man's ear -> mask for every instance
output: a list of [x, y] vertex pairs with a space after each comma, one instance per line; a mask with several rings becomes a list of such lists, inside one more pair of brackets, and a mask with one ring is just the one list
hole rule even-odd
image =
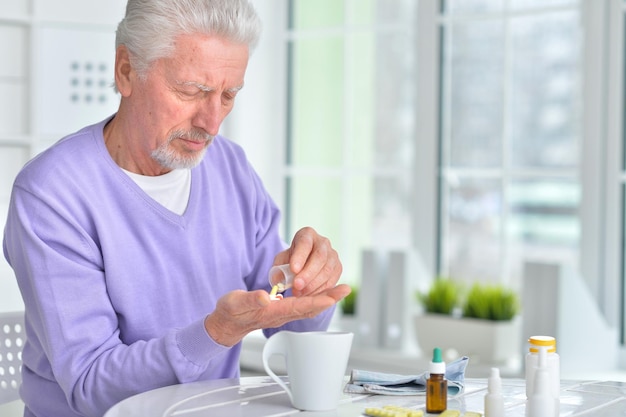
[[124, 98], [130, 95], [132, 90], [132, 84], [131, 80], [134, 71], [131, 64], [129, 51], [125, 45], [119, 45], [116, 51], [115, 66], [115, 81], [117, 89]]

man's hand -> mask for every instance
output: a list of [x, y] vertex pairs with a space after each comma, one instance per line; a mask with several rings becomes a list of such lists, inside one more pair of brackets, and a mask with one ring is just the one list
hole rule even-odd
[[292, 291], [293, 295], [297, 297], [319, 294], [331, 288], [335, 287], [342, 273], [342, 266], [337, 253], [332, 247], [328, 239], [318, 234], [313, 228], [305, 227], [296, 233], [289, 248], [275, 256], [274, 265], [288, 264], [295, 275]]
[[296, 233], [289, 248], [277, 255], [274, 260], [275, 265], [288, 264], [295, 275], [292, 290], [293, 297], [286, 297], [279, 301], [271, 301], [268, 293], [262, 290], [247, 292], [242, 290], [230, 292], [219, 299], [214, 312], [205, 318], [205, 327], [210, 336], [218, 343], [229, 347], [239, 342], [245, 335], [254, 330], [279, 327], [291, 321], [315, 317], [348, 295], [352, 289], [346, 284], [336, 285], [342, 273], [342, 266], [337, 253], [332, 247], [328, 239], [320, 235], [313, 228], [303, 228]]
[[342, 284], [334, 287], [319, 291], [314, 295], [295, 297], [286, 297], [282, 300], [276, 301], [271, 301], [267, 292], [262, 290], [248, 292], [241, 290], [233, 291], [220, 298], [213, 313], [205, 318], [205, 328], [214, 341], [224, 346], [232, 346], [241, 341], [244, 336], [253, 330], [279, 327], [291, 321], [315, 317], [320, 313], [335, 304], [349, 294], [351, 290], [348, 285]]

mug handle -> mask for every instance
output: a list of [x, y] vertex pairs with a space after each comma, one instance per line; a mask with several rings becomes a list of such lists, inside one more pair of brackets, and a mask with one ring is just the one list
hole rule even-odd
[[286, 357], [285, 330], [280, 332], [276, 333], [267, 340], [263, 349], [263, 353], [262, 357], [264, 369], [273, 380], [286, 391], [292, 404], [293, 402], [292, 392], [283, 380], [274, 373], [271, 369], [268, 362], [271, 357], [275, 355]]

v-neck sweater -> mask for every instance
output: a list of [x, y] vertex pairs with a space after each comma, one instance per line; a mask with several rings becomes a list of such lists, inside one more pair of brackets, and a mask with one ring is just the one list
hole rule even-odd
[[[286, 247], [279, 235], [280, 213], [239, 145], [217, 135], [199, 166], [193, 168], [189, 200], [185, 212], [178, 216], [148, 196], [112, 159], [104, 144], [103, 129], [108, 119], [67, 136], [31, 160], [18, 175], [13, 188], [3, 246], [5, 255], [15, 272], [25, 305], [27, 340], [23, 350], [23, 384], [20, 392], [30, 414], [38, 416], [101, 416], [110, 406], [131, 395], [166, 385], [206, 379], [238, 377], [241, 343], [229, 348], [218, 344], [206, 332], [203, 322], [221, 296], [232, 290], [269, 289], [267, 274], [275, 255]], [[314, 319], [291, 322], [282, 328], [302, 331], [326, 329], [332, 314], [331, 308]], [[266, 337], [281, 329], [265, 329]]]

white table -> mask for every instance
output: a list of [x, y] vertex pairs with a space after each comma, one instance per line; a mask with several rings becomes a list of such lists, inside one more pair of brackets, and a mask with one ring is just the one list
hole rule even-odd
[[[177, 385], [161, 388], [134, 396], [122, 401], [108, 411], [104, 417], [179, 417], [220, 416], [250, 417], [254, 416], [275, 417], [300, 414], [304, 416], [333, 417], [360, 417], [366, 407], [381, 407], [387, 405], [393, 405], [424, 410], [424, 396], [343, 395], [340, 405], [337, 410], [326, 412], [303, 412], [293, 408], [285, 392], [268, 377], [246, 377], [238, 379], [217, 380]], [[562, 392], [560, 398], [560, 415], [574, 417], [583, 415], [588, 416], [607, 416], [624, 415], [626, 411], [626, 383], [606, 381], [561, 381]], [[448, 399], [448, 409], [483, 412], [483, 403], [486, 390], [486, 379], [467, 379], [465, 393]], [[524, 381], [519, 379], [505, 379], [502, 383], [507, 417], [523, 417], [525, 413], [525, 388]]]

